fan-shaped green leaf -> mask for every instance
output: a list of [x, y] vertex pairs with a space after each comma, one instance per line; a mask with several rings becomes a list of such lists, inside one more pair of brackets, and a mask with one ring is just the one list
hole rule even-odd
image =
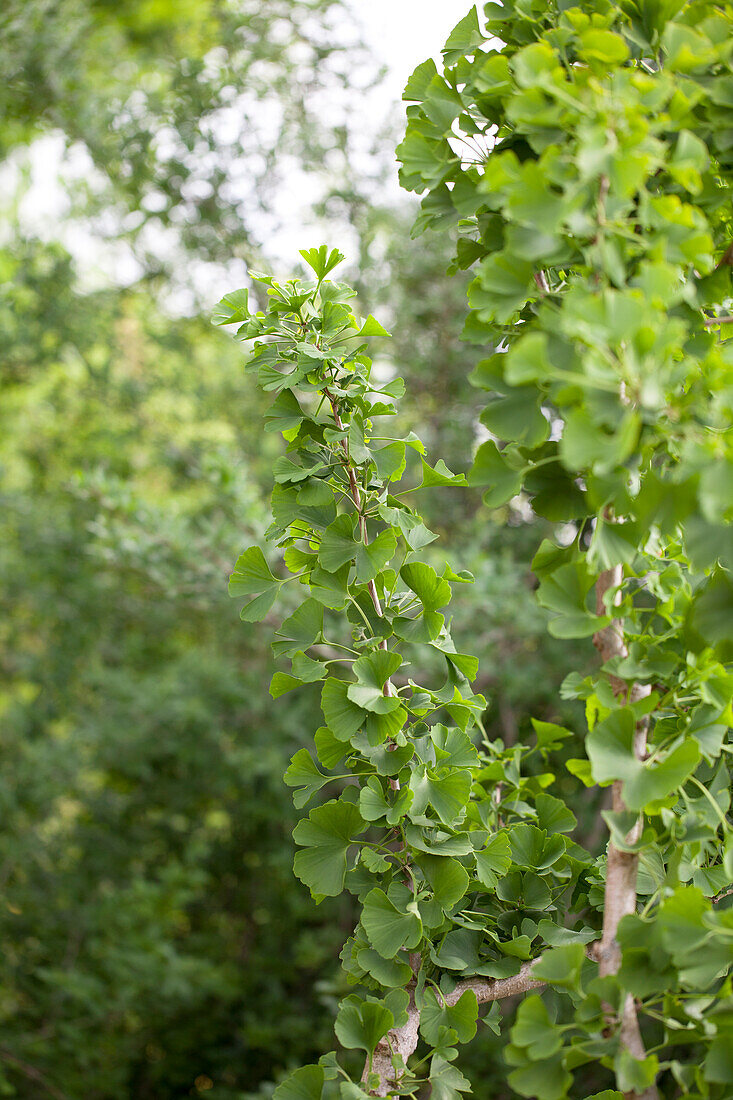
[[356, 995], [351, 995], [341, 1002], [334, 1027], [336, 1035], [342, 1045], [349, 1049], [362, 1049], [368, 1054], [372, 1053], [380, 1040], [394, 1025], [394, 1016], [384, 1004], [371, 1000], [363, 1000]]
[[314, 897], [337, 896], [343, 890], [347, 851], [354, 838], [365, 826], [357, 808], [353, 803], [341, 799], [330, 801], [312, 810], [307, 818], [297, 823], [292, 837], [304, 849], [296, 853], [294, 861], [294, 870], [297, 877], [308, 886]]
[[373, 947], [386, 959], [392, 959], [401, 947], [412, 949], [418, 945], [422, 936], [422, 928], [420, 920], [416, 913], [399, 910], [381, 889], [375, 888], [365, 897], [362, 915], [362, 925]]
[[307, 1065], [296, 1070], [274, 1090], [273, 1100], [321, 1100], [325, 1078], [324, 1069], [319, 1065]]

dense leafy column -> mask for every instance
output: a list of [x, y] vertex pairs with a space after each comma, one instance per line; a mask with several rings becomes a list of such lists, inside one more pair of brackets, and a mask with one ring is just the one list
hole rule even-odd
[[[733, 9], [710, 3], [588, 2], [575, 7], [528, 2], [486, 5], [484, 25], [473, 8], [447, 41], [442, 75], [431, 61], [419, 66], [408, 84], [408, 131], [400, 150], [404, 186], [425, 194], [418, 228], [458, 225], [457, 267], [475, 266], [465, 338], [495, 352], [478, 364], [472, 379], [489, 394], [482, 420], [487, 431], [469, 478], [494, 508], [523, 493], [537, 514], [558, 524], [558, 543], [543, 542], [534, 561], [540, 602], [550, 613], [550, 631], [561, 638], [594, 637], [604, 663], [596, 676], [569, 675], [563, 691], [586, 702], [585, 756], [569, 764], [583, 782], [612, 786], [598, 972], [585, 989], [607, 1006], [601, 1038], [572, 1040], [556, 1081], [509, 1077], [516, 1090], [527, 1096], [565, 1097], [584, 1052], [612, 1060], [618, 1088], [626, 1095], [655, 1096], [655, 1080], [695, 1096], [725, 1097], [733, 1081], [722, 1009], [731, 959], [726, 902], [731, 881], [730, 784], [726, 756], [733, 676], [733, 541], [733, 345], [728, 343], [730, 315]], [[516, 1031], [507, 1057], [521, 1067], [538, 1061]], [[640, 1041], [639, 1009], [660, 1028], [648, 1057]], [[684, 1059], [676, 1048], [680, 1030], [695, 1052]], [[590, 1036], [579, 1009], [574, 1022]]]
[[[282, 432], [288, 450], [275, 464], [270, 537], [281, 554], [272, 567], [258, 546], [243, 552], [229, 583], [232, 595], [246, 598], [241, 617], [250, 623], [267, 617], [279, 596], [291, 610], [276, 632], [275, 656], [290, 659], [290, 672], [276, 671], [270, 689], [274, 697], [309, 684], [320, 684], [324, 725], [315, 732], [315, 753], [300, 748], [285, 776], [299, 808], [321, 799], [295, 829], [295, 871], [317, 900], [347, 891], [357, 899], [359, 920], [341, 955], [348, 978], [359, 990], [341, 1002], [335, 1033], [343, 1048], [363, 1051], [366, 1063], [358, 1086], [332, 1054], [295, 1072], [277, 1091], [278, 1100], [331, 1097], [339, 1081], [341, 1097], [414, 1093], [429, 1079], [435, 1095], [450, 1099], [471, 1086], [454, 1064], [457, 1045], [476, 1033], [478, 1007], [556, 981], [575, 988], [595, 929], [564, 913], [582, 907], [581, 877], [590, 869], [587, 855], [564, 835], [576, 825], [573, 815], [547, 789], [553, 778], [539, 767], [532, 778], [522, 774], [523, 759], [533, 755], [539, 764], [567, 730], [537, 722], [537, 744], [507, 748], [482, 735], [483, 697], [471, 691], [477, 659], [454, 649], [446, 613], [453, 585], [471, 583], [471, 575], [448, 566], [432, 546], [435, 538], [408, 502], [414, 489], [465, 483], [440, 461], [430, 466], [415, 435], [400, 438], [390, 424], [403, 383], [375, 380], [365, 338], [386, 334], [372, 317], [360, 323], [350, 310], [351, 289], [325, 278], [342, 257], [324, 248], [303, 253], [316, 278], [279, 283], [268, 276], [252, 275], [267, 286], [267, 310], [251, 315], [244, 290], [225, 297], [216, 313], [219, 323], [239, 323], [238, 336], [255, 345], [247, 367], [273, 398], [265, 428]], [[407, 1066], [420, 1041], [427, 1053]], [[498, 1011], [485, 1018], [496, 1029]]]

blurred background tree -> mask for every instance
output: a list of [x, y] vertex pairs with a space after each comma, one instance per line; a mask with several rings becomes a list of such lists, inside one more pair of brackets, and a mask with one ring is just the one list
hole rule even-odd
[[94, 172], [77, 181], [74, 208], [102, 235], [125, 234], [146, 275], [167, 271], [163, 259], [181, 258], [180, 245], [190, 260], [229, 261], [235, 256], [250, 261], [261, 251], [276, 222], [273, 193], [297, 168], [350, 176], [350, 150], [359, 129], [347, 109], [349, 89], [357, 90], [375, 79], [376, 67], [356, 37], [340, 0], [173, 0], [8, 0], [0, 14], [0, 156], [53, 130]]
[[[395, 334], [382, 350], [384, 368], [406, 377], [411, 424], [452, 468], [465, 468], [481, 431], [467, 375], [480, 355], [459, 340], [465, 286], [444, 276], [449, 249], [442, 240], [411, 242], [412, 201], [390, 201], [382, 181], [392, 162], [397, 112], [384, 124], [355, 109], [380, 74], [341, 0], [195, 0], [9, 0], [0, 16], [0, 167], [9, 185], [0, 250], [1, 689], [0, 802], [0, 1094], [30, 1100], [164, 1100], [207, 1093], [215, 1100], [269, 1096], [281, 1073], [324, 1050], [337, 995], [337, 956], [352, 917], [327, 902], [317, 909], [291, 871], [293, 811], [281, 771], [317, 721], [313, 696], [296, 693], [272, 706], [266, 689], [273, 667], [267, 631], [243, 627], [226, 595], [226, 578], [239, 550], [263, 534], [263, 493], [277, 444], [259, 434], [259, 398], [243, 377], [239, 347], [209, 325], [205, 310], [231, 282], [231, 264], [270, 266], [288, 204], [313, 203], [309, 245], [319, 219], [349, 242], [363, 311], [375, 311]], [[423, 505], [442, 540], [430, 552], [451, 555], [476, 573], [477, 585], [459, 601], [454, 634], [480, 656], [490, 734], [510, 741], [527, 734], [530, 716], [568, 720], [557, 686], [567, 668], [531, 602], [528, 554], [539, 538], [522, 500], [491, 514], [469, 492], [440, 491]], [[68, 197], [54, 234], [35, 232], [34, 175], [21, 168], [56, 156]], [[484, 1067], [481, 1100], [506, 1095]], [[486, 1062], [490, 1036], [471, 1055]]]

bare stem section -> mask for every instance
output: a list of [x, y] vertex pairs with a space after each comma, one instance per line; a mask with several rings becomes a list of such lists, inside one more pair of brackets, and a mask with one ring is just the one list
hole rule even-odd
[[[420, 1013], [415, 1001], [413, 984], [410, 989], [410, 1003], [408, 1009], [408, 1020], [402, 1027], [394, 1029], [378, 1044], [372, 1059], [372, 1072], [378, 1074], [381, 1083], [371, 1094], [377, 1097], [386, 1097], [399, 1083], [399, 1071], [395, 1071], [392, 1060], [395, 1054], [399, 1054], [405, 1064], [417, 1047]], [[452, 992], [442, 995], [447, 1006], [454, 1006], [468, 989], [473, 991], [479, 1004], [488, 1003], [543, 987], [545, 983], [531, 978], [531, 970], [539, 959], [524, 964], [517, 975], [504, 979], [469, 978], [458, 982]], [[369, 1063], [367, 1060], [362, 1081], [366, 1081], [369, 1071]]]
[[[371, 1072], [379, 1077], [379, 1085], [370, 1091], [370, 1095], [378, 1097], [387, 1097], [391, 1091], [399, 1086], [401, 1072], [394, 1069], [393, 1057], [397, 1054], [405, 1065], [417, 1047], [420, 1015], [415, 1000], [414, 982], [409, 988], [410, 998], [408, 1009], [408, 1020], [402, 1027], [391, 1030], [377, 1045], [371, 1060]], [[369, 1059], [367, 1059], [362, 1080], [366, 1083], [370, 1070]]]
[[[417, 1048], [420, 1013], [415, 998], [413, 982], [409, 988], [410, 996], [407, 1021], [402, 1027], [394, 1029], [379, 1043], [373, 1056], [371, 1070], [380, 1077], [380, 1085], [370, 1094], [377, 1097], [385, 1097], [399, 1085], [400, 1074], [393, 1066], [393, 1056], [398, 1054], [405, 1064]], [[541, 957], [524, 963], [516, 975], [502, 979], [469, 978], [457, 982], [452, 992], [441, 994], [446, 1005], [453, 1007], [467, 990], [473, 991], [479, 1004], [489, 1003], [544, 987], [546, 982], [532, 978], [532, 968], [540, 962]], [[595, 945], [589, 945], [587, 951], [590, 957], [595, 957]], [[367, 1061], [362, 1080], [366, 1082], [369, 1071], [369, 1062]]]
[[[609, 840], [608, 850], [602, 938], [596, 952], [600, 977], [618, 973], [621, 962], [620, 948], [616, 937], [619, 923], [623, 917], [636, 911], [637, 894], [638, 854], [620, 850]], [[644, 1059], [645, 1053], [633, 997], [627, 995], [618, 1022], [609, 1014], [609, 1026], [620, 1025], [620, 1041], [634, 1058]], [[614, 619], [611, 624], [596, 633], [592, 639], [604, 662], [614, 657], [626, 657], [627, 652], [620, 620]], [[601, 615], [608, 614], [607, 593], [620, 587], [623, 578], [622, 567], [618, 565], [602, 573], [596, 583], [596, 612]], [[629, 690], [625, 682], [612, 677], [613, 690], [620, 702], [632, 703], [650, 694], [651, 686], [634, 684]], [[636, 722], [634, 740], [634, 751], [638, 759], [643, 760], [646, 752], [648, 716]], [[612, 790], [612, 807], [615, 812], [625, 811], [621, 781], [615, 781]], [[635, 843], [641, 835], [642, 821], [641, 816], [626, 837], [628, 845]], [[658, 1092], [655, 1084], [641, 1093], [641, 1100], [658, 1100]], [[638, 1094], [626, 1093], [627, 1100], [633, 1100]], [[620, 601], [620, 592], [613, 599], [617, 605]]]

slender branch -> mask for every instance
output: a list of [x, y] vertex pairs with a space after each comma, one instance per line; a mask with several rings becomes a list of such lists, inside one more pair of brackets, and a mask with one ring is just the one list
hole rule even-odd
[[544, 271], [541, 271], [534, 273], [534, 280], [542, 296], [548, 294], [550, 290], [548, 282]]
[[16, 1067], [18, 1071], [30, 1080], [34, 1081], [50, 1095], [56, 1100], [69, 1100], [66, 1094], [56, 1087], [40, 1070], [18, 1058], [10, 1052], [4, 1049], [0, 1049], [0, 1059], [1, 1059]]
[[[608, 846], [602, 937], [597, 952], [600, 976], [615, 975], [621, 966], [621, 953], [617, 938], [617, 930], [622, 917], [636, 912], [637, 892], [638, 853], [619, 850], [610, 840]], [[634, 1001], [630, 993], [624, 1000], [620, 1020], [616, 1021], [612, 1013], [608, 1013], [609, 1028], [618, 1023], [621, 1043], [635, 1059], [643, 1059], [645, 1054]], [[604, 662], [616, 657], [628, 656], [620, 620], [614, 619], [609, 625], [596, 633], [592, 639]], [[600, 616], [608, 613], [606, 598], [608, 591], [620, 588], [623, 577], [622, 565], [602, 572], [596, 583], [596, 611]], [[612, 689], [620, 702], [634, 702], [649, 695], [652, 686], [633, 684], [629, 690], [624, 681], [611, 676]], [[644, 759], [649, 719], [646, 715], [635, 724], [633, 748], [637, 759]], [[612, 786], [612, 805], [615, 812], [625, 811], [622, 784], [618, 779]], [[635, 843], [640, 838], [643, 822], [640, 816], [626, 837], [628, 845]], [[653, 1085], [640, 1094], [642, 1100], [658, 1100], [657, 1086]], [[620, 601], [620, 590], [613, 596], [616, 606]], [[624, 1095], [630, 1100], [638, 1094], [631, 1092]]]
[[[349, 453], [348, 445], [346, 439], [342, 439], [341, 444], [344, 454], [351, 495], [357, 512], [361, 537], [364, 544], [368, 545], [368, 537], [366, 521], [363, 511], [361, 494]], [[344, 426], [339, 413], [337, 402], [329, 390], [324, 388], [324, 392], [330, 401], [335, 424], [339, 431], [344, 431]], [[382, 618], [382, 608], [374, 580], [368, 582], [368, 588], [377, 616]], [[394, 692], [389, 679], [385, 685], [385, 695], [392, 696]], [[388, 646], [384, 638], [380, 643], [380, 648], [386, 650]]]
[[731, 242], [726, 249], [716, 266], [716, 270], [720, 269], [722, 266], [733, 265], [733, 242]]
[[[372, 1059], [371, 1068], [380, 1078], [380, 1083], [371, 1094], [377, 1097], [387, 1097], [392, 1089], [399, 1087], [399, 1081], [392, 1064], [392, 1055], [398, 1052], [405, 1064], [417, 1047], [420, 1016], [420, 1011], [415, 1001], [415, 985], [413, 981], [408, 988], [410, 996], [407, 1021], [402, 1027], [394, 1029], [378, 1044]], [[446, 1004], [452, 1008], [466, 991], [473, 990], [479, 1004], [485, 1004], [545, 987], [546, 982], [532, 978], [532, 970], [543, 957], [539, 958], [523, 963], [517, 975], [502, 979], [469, 978], [458, 981], [451, 992], [441, 994]], [[586, 946], [586, 954], [594, 960], [597, 956], [597, 942]], [[368, 1059], [361, 1081], [367, 1082], [369, 1070]], [[419, 956], [416, 965], [411, 955], [413, 969], [419, 966]]]
[[712, 327], [716, 325], [722, 325], [733, 324], [733, 316], [727, 315], [726, 316], [709, 318], [704, 321], [705, 327]]
[[532, 968], [540, 961], [541, 957], [522, 964], [518, 974], [507, 978], [499, 979], [470, 978], [459, 981], [452, 992], [443, 995], [446, 1002], [449, 1006], [455, 1005], [463, 994], [470, 989], [475, 993], [479, 1005], [488, 1003], [527, 992], [531, 990], [544, 987], [546, 982], [532, 978], [531, 974]]
[[[352, 464], [347, 441], [342, 437], [341, 444], [344, 454], [351, 495], [357, 513], [361, 538], [364, 545], [368, 545], [368, 533], [361, 493], [354, 468]], [[323, 391], [330, 403], [335, 424], [339, 431], [343, 431], [344, 427], [336, 400], [325, 386]], [[375, 581], [368, 581], [368, 590], [377, 616], [382, 619], [383, 613]], [[390, 677], [386, 679], [383, 689], [383, 694], [388, 697], [394, 697], [396, 693]], [[389, 778], [389, 787], [395, 791], [400, 790], [400, 784], [397, 778]], [[381, 650], [386, 651], [388, 647], [386, 639], [382, 638], [379, 644]]]
[[[399, 1079], [392, 1063], [393, 1054], [399, 1054], [405, 1066], [417, 1047], [420, 1016], [415, 999], [415, 984], [413, 980], [408, 987], [409, 1001], [407, 1012], [408, 1016], [407, 1022], [399, 1028], [392, 1029], [378, 1044], [371, 1059], [371, 1072], [379, 1077], [379, 1085], [369, 1094], [377, 1097], [387, 1097], [394, 1087], [399, 1087]], [[361, 1082], [366, 1083], [370, 1072], [370, 1060], [367, 1058]]]

